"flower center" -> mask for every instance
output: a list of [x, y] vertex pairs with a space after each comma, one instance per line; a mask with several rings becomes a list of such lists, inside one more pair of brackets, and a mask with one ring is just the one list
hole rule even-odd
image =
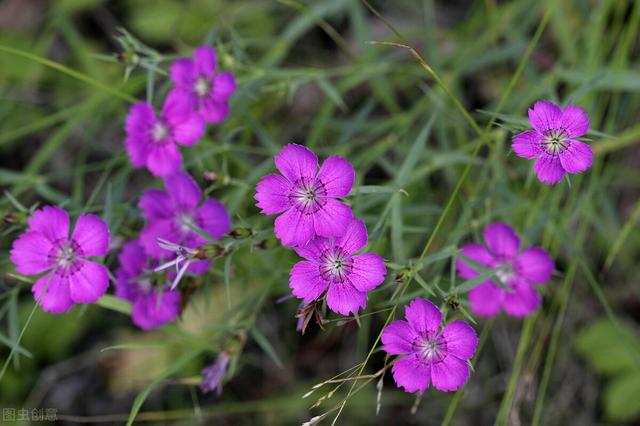
[[555, 130], [550, 130], [545, 133], [545, 137], [541, 140], [542, 149], [550, 155], [554, 156], [558, 155], [563, 152], [568, 148], [569, 144], [568, 135], [564, 129], [553, 129]]
[[440, 361], [444, 356], [446, 352], [446, 342], [442, 339], [437, 336], [430, 337], [422, 338], [418, 339], [415, 347], [418, 354], [426, 361]]
[[342, 283], [353, 269], [353, 261], [350, 255], [341, 248], [336, 246], [335, 248], [326, 250], [320, 257], [320, 275], [326, 280], [333, 282]]
[[155, 143], [159, 143], [163, 141], [168, 135], [168, 130], [167, 126], [160, 122], [156, 122], [153, 127], [152, 130], [152, 138]]
[[310, 180], [306, 178], [302, 178], [294, 183], [294, 188], [290, 194], [290, 198], [296, 208], [304, 214], [309, 214], [314, 213], [321, 209], [326, 203], [325, 199], [327, 192], [323, 182], [317, 179]]
[[83, 251], [79, 245], [75, 241], [63, 239], [54, 242], [53, 247], [47, 256], [56, 264], [57, 273], [63, 276], [68, 276], [73, 274], [83, 267], [83, 262], [79, 261], [83, 255]]
[[510, 280], [511, 281], [514, 276], [514, 272], [511, 263], [507, 262], [505, 262], [499, 266], [496, 272], [496, 276], [503, 284], [507, 284]]
[[210, 90], [211, 84], [210, 86], [210, 82], [207, 78], [203, 77], [199, 77], [196, 81], [194, 85], [194, 90], [198, 96], [202, 97], [208, 94]]
[[187, 233], [192, 232], [192, 229], [195, 225], [195, 221], [193, 217], [190, 213], [183, 213], [183, 214], [179, 216], [178, 221], [180, 225], [180, 228], [183, 234]]

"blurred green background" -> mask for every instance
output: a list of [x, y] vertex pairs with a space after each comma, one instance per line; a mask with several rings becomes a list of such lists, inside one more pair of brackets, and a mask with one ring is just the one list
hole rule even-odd
[[[53, 407], [63, 424], [125, 422], [140, 391], [152, 385], [138, 418], [154, 424], [286, 425], [297, 424], [338, 407], [353, 382], [348, 382], [313, 409], [308, 408], [333, 388], [326, 385], [304, 400], [311, 387], [364, 361], [392, 308], [419, 296], [444, 301], [429, 294], [437, 288], [447, 289], [465, 310], [465, 294], [455, 294], [460, 281], [451, 274], [451, 248], [479, 238], [484, 225], [501, 219], [518, 229], [524, 243], [546, 246], [556, 259], [557, 274], [545, 288], [543, 308], [525, 322], [503, 316], [473, 325], [485, 338], [466, 389], [453, 395], [429, 390], [420, 401], [396, 388], [388, 373], [384, 376], [378, 417], [376, 379], [348, 399], [337, 424], [575, 425], [636, 424], [640, 419], [640, 291], [639, 287], [640, 219], [640, 3], [632, 0], [427, 0], [371, 1], [381, 19], [359, 0], [197, 1], [4, 0], [0, 3], [0, 185], [5, 192], [0, 204], [3, 219], [0, 270], [0, 360], [6, 360], [34, 306], [27, 284], [14, 275], [7, 253], [26, 221], [18, 205], [62, 204], [75, 215], [84, 210], [99, 213], [111, 226], [115, 246], [106, 261], [114, 270], [119, 243], [134, 236], [143, 225], [135, 206], [142, 189], [159, 182], [128, 164], [122, 145], [124, 117], [132, 99], [151, 99], [158, 107], [169, 86], [165, 74], [170, 60], [205, 42], [216, 47], [221, 65], [239, 78], [229, 118], [184, 154], [186, 166], [210, 195], [224, 202], [237, 226], [252, 227], [268, 238], [273, 219], [259, 216], [252, 200], [255, 182], [272, 168], [272, 156], [287, 142], [303, 143], [322, 155], [345, 154], [357, 169], [357, 186], [349, 203], [370, 228], [370, 249], [383, 255], [390, 265], [388, 281], [372, 294], [360, 323], [332, 318], [325, 332], [313, 327], [302, 337], [295, 330], [297, 301], [275, 302], [288, 293], [288, 272], [297, 257], [283, 247], [242, 245], [204, 277], [179, 323], [146, 334], [134, 328], [126, 315], [98, 306], [79, 307], [58, 317], [36, 310], [0, 383], [0, 407]], [[532, 163], [510, 153], [511, 135], [527, 126], [526, 109], [540, 99], [581, 105], [591, 117], [590, 143], [597, 154], [592, 169], [552, 188], [539, 184], [532, 172]], [[200, 370], [237, 335], [249, 336], [242, 354], [235, 358], [222, 396], [202, 395], [196, 386]], [[120, 27], [162, 55], [139, 63], [123, 60]], [[439, 83], [404, 48], [374, 45], [368, 41], [409, 42], [437, 74]], [[432, 235], [426, 262], [416, 277], [395, 276], [414, 264]], [[384, 354], [374, 351], [363, 373], [373, 373], [383, 367]], [[480, 127], [480, 137], [450, 97], [455, 97]]]

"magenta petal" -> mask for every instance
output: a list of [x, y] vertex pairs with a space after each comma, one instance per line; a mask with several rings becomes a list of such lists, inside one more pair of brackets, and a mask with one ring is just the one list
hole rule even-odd
[[364, 222], [354, 217], [352, 217], [346, 230], [340, 237], [335, 240], [335, 245], [341, 247], [346, 253], [352, 254], [360, 250], [365, 247], [368, 241], [367, 229]]
[[592, 164], [593, 152], [590, 146], [580, 141], [574, 140], [568, 140], [569, 145], [566, 150], [565, 150], [559, 154], [560, 162], [562, 167], [566, 172], [573, 173], [579, 173], [588, 169]]
[[456, 320], [446, 325], [439, 336], [446, 342], [446, 348], [448, 353], [463, 360], [467, 360], [472, 358], [476, 350], [478, 342], [478, 338], [474, 329], [464, 321], [460, 320]]
[[212, 123], [219, 123], [223, 121], [228, 115], [229, 111], [229, 107], [227, 102], [221, 102], [214, 100], [210, 98], [206, 98], [202, 104], [200, 110], [200, 112], [205, 120], [206, 121]]
[[326, 199], [323, 206], [317, 211], [313, 217], [314, 227], [316, 234], [326, 237], [339, 237], [345, 234], [348, 227], [352, 220], [352, 213], [350, 207], [343, 203], [333, 199]]
[[[205, 274], [211, 267], [212, 262], [209, 260], [203, 260], [199, 261], [195, 261], [190, 264], [187, 270], [192, 274], [198, 276]], [[199, 243], [196, 247], [201, 245]]]
[[322, 237], [316, 237], [303, 246], [294, 247], [294, 249], [298, 255], [308, 260], [319, 261], [324, 252], [332, 248], [333, 245], [330, 239]]
[[79, 246], [81, 255], [86, 256], [103, 256], [107, 253], [109, 245], [109, 230], [107, 225], [102, 219], [95, 215], [91, 214], [84, 214], [79, 216], [71, 239]]
[[155, 112], [152, 106], [146, 102], [140, 102], [131, 106], [125, 120], [125, 130], [128, 135], [139, 141], [148, 139], [150, 129], [154, 126], [157, 121]]
[[589, 126], [589, 119], [583, 108], [571, 105], [570, 105], [562, 110], [562, 115], [560, 120], [561, 126], [567, 133], [570, 138], [579, 137], [587, 133]]
[[132, 311], [132, 321], [139, 327], [144, 330], [154, 329], [174, 320], [178, 316], [180, 309], [180, 293], [176, 291], [165, 290], [161, 293], [154, 291], [140, 298], [134, 303]]
[[540, 145], [542, 135], [536, 131], [529, 130], [518, 134], [513, 138], [512, 149], [519, 157], [530, 159], [538, 157], [542, 152]]
[[74, 304], [70, 296], [69, 289], [69, 285], [66, 279], [62, 278], [58, 273], [50, 272], [36, 281], [32, 288], [34, 299], [37, 301], [44, 311], [56, 314], [62, 313], [68, 311]]
[[483, 232], [483, 236], [488, 248], [493, 255], [503, 258], [510, 258], [515, 255], [518, 250], [520, 243], [519, 237], [511, 227], [501, 222], [496, 222], [486, 226]]
[[559, 129], [561, 125], [562, 110], [556, 105], [550, 102], [539, 101], [534, 104], [533, 109], [528, 110], [530, 122], [533, 128], [543, 134], [546, 130], [553, 129]]
[[297, 144], [288, 144], [283, 147], [278, 155], [273, 158], [277, 169], [292, 183], [302, 178], [309, 180], [313, 179], [316, 173], [318, 165], [318, 161], [317, 157], [312, 151], [305, 147]]
[[158, 237], [169, 241], [179, 243], [181, 242], [181, 236], [173, 223], [173, 220], [168, 219], [166, 220], [158, 220], [150, 222], [144, 227], [140, 233], [139, 241], [148, 255], [156, 259], [167, 258], [170, 253], [162, 248], [158, 245]]
[[139, 291], [135, 283], [136, 281], [135, 277], [132, 277], [122, 266], [115, 271], [116, 282], [115, 280], [115, 296], [122, 299], [130, 302], [134, 302], [138, 296]]
[[520, 242], [519, 237], [512, 228], [505, 224], [500, 222], [496, 222], [487, 226], [484, 230], [483, 235], [488, 248], [496, 256], [505, 258], [509, 258], [515, 255], [518, 250]]
[[170, 78], [174, 84], [184, 90], [189, 91], [193, 90], [193, 87], [195, 83], [196, 76], [192, 59], [182, 58], [173, 62], [170, 69]]
[[275, 234], [281, 241], [283, 245], [292, 247], [304, 245], [314, 237], [313, 219], [311, 215], [304, 214], [294, 208], [292, 208], [276, 218], [274, 230]]
[[197, 210], [195, 221], [197, 225], [215, 239], [220, 239], [223, 235], [229, 231], [230, 225], [230, 219], [223, 204], [213, 199], [207, 199]]
[[211, 76], [215, 72], [217, 60], [215, 50], [209, 46], [203, 45], [195, 50], [194, 55], [194, 64], [196, 72], [199, 75]]
[[365, 308], [367, 299], [366, 293], [361, 292], [348, 282], [338, 283], [333, 282], [329, 286], [326, 299], [328, 308], [345, 316], [351, 313], [357, 313], [360, 308]]
[[168, 193], [171, 198], [174, 205], [179, 212], [190, 212], [195, 209], [202, 197], [202, 191], [192, 176], [185, 172], [180, 171], [164, 179], [164, 183]]
[[410, 355], [405, 357], [400, 358], [395, 361], [392, 367], [392, 372], [394, 380], [398, 387], [402, 387], [408, 393], [418, 392], [422, 393], [429, 387], [431, 376], [431, 369], [429, 364], [427, 364], [415, 355]]
[[39, 232], [33, 231], [27, 231], [14, 241], [12, 247], [10, 257], [11, 261], [15, 264], [17, 272], [27, 275], [38, 274], [54, 266], [55, 258], [49, 256], [53, 247], [52, 243]]
[[494, 283], [490, 282], [485, 282], [473, 288], [469, 293], [470, 310], [477, 315], [489, 317], [495, 316], [500, 310], [502, 300], [504, 291]]
[[269, 215], [277, 214], [289, 209], [292, 205], [289, 195], [293, 187], [289, 181], [282, 176], [277, 174], [267, 174], [256, 186], [256, 193], [254, 198], [257, 202], [257, 207], [261, 209], [261, 213]]
[[194, 112], [188, 116], [185, 120], [175, 124], [172, 129], [174, 139], [179, 143], [185, 146], [189, 146], [194, 144], [205, 134], [205, 123], [202, 117], [198, 114]]
[[372, 290], [384, 282], [386, 272], [386, 268], [384, 264], [384, 260], [379, 255], [372, 253], [363, 254], [352, 256], [353, 268], [347, 278], [356, 289], [362, 292], [367, 292]]
[[349, 194], [354, 183], [355, 177], [355, 173], [352, 165], [346, 160], [336, 155], [328, 158], [324, 161], [316, 178], [323, 184], [328, 196], [337, 197], [343, 197]]
[[[472, 243], [464, 246], [461, 250], [461, 254], [477, 263], [487, 267], [490, 267], [493, 261], [493, 257], [483, 245], [475, 243]], [[460, 276], [466, 279], [473, 279], [481, 273], [472, 267], [474, 266], [468, 264], [462, 259], [458, 258], [456, 261], [456, 267]]]
[[151, 146], [147, 161], [147, 166], [150, 172], [155, 176], [168, 176], [177, 172], [180, 168], [182, 164], [182, 157], [176, 145], [172, 143], [164, 143]]
[[564, 175], [565, 172], [558, 156], [551, 156], [547, 154], [542, 154], [535, 163], [534, 170], [540, 181], [549, 184], [554, 184], [560, 181]]
[[69, 281], [70, 295], [72, 300], [76, 303], [94, 303], [106, 292], [109, 283], [108, 270], [104, 265], [89, 261], [81, 260], [76, 260], [79, 264], [80, 268], [68, 276]]
[[296, 297], [304, 299], [305, 303], [311, 302], [319, 297], [325, 290], [327, 288], [328, 282], [321, 277], [318, 264], [308, 261], [302, 261], [295, 264], [290, 273], [289, 285], [292, 290], [292, 292]]
[[537, 247], [532, 247], [525, 250], [517, 256], [514, 262], [514, 266], [518, 275], [536, 284], [544, 284], [550, 279], [554, 268], [554, 262], [550, 255], [544, 249]]
[[236, 88], [236, 82], [234, 76], [229, 72], [221, 72], [216, 75], [213, 80], [212, 92], [211, 95], [219, 102], [225, 102], [234, 92]]
[[170, 197], [165, 191], [157, 189], [147, 189], [142, 195], [138, 204], [138, 208], [142, 209], [142, 215], [144, 219], [149, 220], [167, 219], [173, 216], [174, 211], [170, 203]]
[[432, 337], [436, 335], [442, 320], [442, 314], [440, 310], [436, 305], [429, 301], [421, 298], [416, 298], [407, 305], [405, 309], [405, 317], [414, 330], [423, 337]]
[[121, 251], [118, 256], [119, 263], [126, 272], [129, 277], [136, 277], [142, 274], [146, 267], [148, 262], [144, 250], [138, 240], [133, 240], [124, 244]]
[[63, 208], [49, 206], [45, 206], [44, 208], [36, 210], [29, 219], [28, 222], [30, 230], [39, 232], [52, 243], [63, 241], [67, 241], [69, 237], [69, 224], [70, 222], [68, 213]]
[[431, 365], [431, 379], [434, 387], [439, 390], [446, 392], [456, 390], [463, 386], [468, 378], [470, 373], [469, 365], [464, 361], [454, 356], [448, 354], [439, 362], [433, 362]]
[[541, 302], [540, 296], [532, 285], [522, 280], [516, 280], [510, 283], [510, 287], [512, 287], [512, 291], [504, 291], [503, 308], [506, 313], [512, 316], [519, 317], [527, 316], [537, 309]]
[[142, 138], [135, 136], [130, 136], [125, 139], [125, 147], [130, 161], [132, 165], [139, 168], [145, 166], [147, 159], [149, 151], [149, 142], [146, 138]]
[[413, 353], [413, 343], [415, 339], [419, 337], [411, 327], [407, 321], [397, 320], [389, 324], [383, 331], [381, 338], [383, 345], [383, 350], [392, 355], [398, 355]]

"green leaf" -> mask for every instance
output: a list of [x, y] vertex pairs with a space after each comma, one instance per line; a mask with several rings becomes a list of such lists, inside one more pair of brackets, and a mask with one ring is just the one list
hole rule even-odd
[[97, 305], [108, 309], [128, 315], [132, 314], [131, 313], [131, 304], [124, 300], [111, 295], [104, 295], [97, 301]]
[[640, 417], [640, 404], [637, 402], [640, 394], [640, 372], [635, 374], [623, 375], [613, 380], [605, 387], [603, 400], [604, 402], [604, 409], [606, 417], [614, 421], [630, 421]]
[[[609, 319], [605, 318], [601, 318], [580, 331], [575, 339], [575, 346], [577, 351], [589, 364], [596, 372], [606, 375], [615, 375], [631, 371], [635, 371], [635, 361], [632, 355], [621, 339], [619, 333]], [[635, 349], [640, 351], [640, 345], [637, 339], [632, 343]], [[627, 327], [623, 326], [624, 332], [630, 336], [633, 334]]]
[[275, 350], [264, 334], [262, 334], [256, 327], [252, 327], [250, 331], [252, 336], [256, 342], [262, 349], [273, 361], [278, 367], [283, 368], [283, 364], [275, 351]]

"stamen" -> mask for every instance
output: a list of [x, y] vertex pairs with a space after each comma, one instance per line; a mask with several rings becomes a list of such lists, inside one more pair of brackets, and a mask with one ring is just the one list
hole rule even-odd
[[158, 143], [163, 141], [168, 135], [168, 130], [166, 126], [162, 123], [160, 122], [156, 122], [153, 127], [152, 130], [152, 138], [154, 142]]

